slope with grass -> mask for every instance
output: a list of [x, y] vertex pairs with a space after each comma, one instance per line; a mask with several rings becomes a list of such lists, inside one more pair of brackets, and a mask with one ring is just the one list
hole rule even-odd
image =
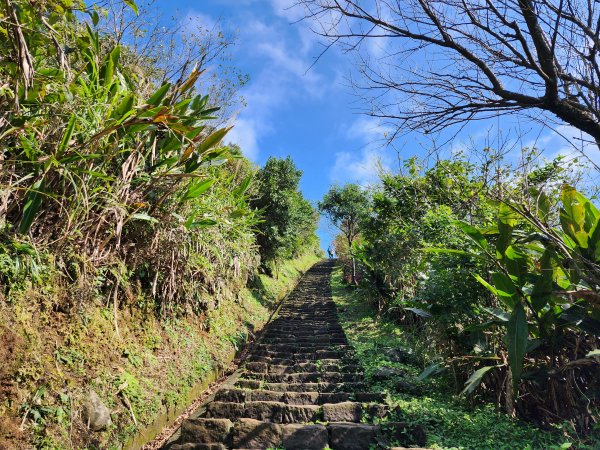
[[[260, 274], [252, 289], [245, 288], [222, 299], [219, 306], [200, 316], [190, 315], [161, 320], [140, 306], [145, 300], [139, 297], [137, 305], [114, 312], [111, 306], [91, 303], [75, 315], [57, 313], [46, 308], [58, 292], [29, 290], [11, 304], [0, 302], [0, 383], [0, 393], [5, 400], [0, 405], [0, 449], [42, 448], [47, 449], [86, 448], [116, 449], [149, 425], [165, 410], [180, 408], [188, 399], [193, 387], [227, 367], [247, 338], [264, 324], [278, 299], [291, 289], [300, 275], [319, 259], [313, 250], [281, 265], [278, 280]], [[88, 431], [82, 414], [86, 396], [90, 389], [94, 390], [111, 411], [112, 425], [105, 431], [98, 433]]]
[[428, 447], [435, 449], [450, 448], [473, 449], [491, 448], [500, 449], [525, 449], [598, 448], [599, 440], [583, 442], [571, 431], [566, 428], [558, 427], [554, 430], [542, 430], [512, 419], [503, 413], [499, 413], [490, 405], [470, 407], [463, 398], [452, 396], [453, 389], [448, 387], [448, 380], [440, 378], [430, 382], [420, 382], [418, 378], [423, 369], [426, 356], [430, 353], [427, 342], [416, 338], [397, 324], [378, 317], [367, 292], [346, 285], [342, 279], [342, 273], [340, 268], [333, 273], [332, 280], [333, 298], [337, 305], [342, 325], [350, 342], [356, 349], [358, 359], [363, 367], [370, 390], [385, 393], [390, 407], [399, 413], [398, 419], [424, 428], [428, 438]]

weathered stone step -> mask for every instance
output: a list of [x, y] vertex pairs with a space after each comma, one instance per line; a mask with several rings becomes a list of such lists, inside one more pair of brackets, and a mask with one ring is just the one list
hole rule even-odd
[[334, 372], [357, 373], [362, 372], [362, 367], [355, 364], [351, 365], [343, 364], [326, 364], [314, 362], [296, 363], [280, 365], [270, 364], [265, 362], [249, 361], [244, 366], [245, 371], [249, 373], [264, 374], [283, 374], [303, 372]]
[[244, 449], [256, 449], [279, 448], [283, 447], [287, 450], [321, 450], [328, 446], [329, 438], [329, 433], [325, 426], [318, 424], [290, 424], [284, 425], [266, 422], [250, 419], [240, 419], [235, 425], [233, 430], [231, 443], [233, 448]]
[[303, 359], [311, 360], [332, 359], [337, 359], [350, 356], [352, 353], [332, 350], [317, 350], [313, 352], [296, 352], [292, 353], [288, 352], [279, 352], [262, 349], [257, 351], [252, 352], [252, 355], [257, 356], [265, 356], [273, 358], [289, 359], [293, 357], [299, 357]]
[[352, 347], [344, 344], [338, 345], [334, 345], [318, 343], [303, 343], [302, 345], [296, 344], [292, 344], [270, 343], [266, 342], [264, 343], [255, 344], [253, 348], [253, 353], [259, 353], [265, 350], [278, 352], [301, 353], [309, 353], [319, 351], [351, 351]]
[[[246, 418], [241, 418], [233, 423], [228, 435], [223, 441], [227, 444], [206, 443], [202, 442], [203, 437], [201, 429], [197, 427], [197, 434], [189, 434], [185, 436], [191, 440], [186, 443], [172, 446], [171, 450], [219, 450], [228, 448], [243, 449], [255, 449], [282, 448], [289, 450], [321, 450], [328, 447], [334, 450], [365, 450], [376, 444], [394, 443], [404, 445], [415, 443], [422, 446], [426, 444], [426, 436], [420, 427], [398, 422], [381, 425], [373, 425], [353, 423], [307, 424], [282, 424]], [[199, 419], [187, 419], [186, 421], [193, 421]]]
[[286, 337], [278, 338], [274, 337], [266, 339], [263, 339], [263, 343], [270, 344], [278, 344], [297, 345], [314, 344], [316, 343], [334, 346], [337, 345], [348, 345], [348, 342], [346, 338], [332, 338], [328, 336], [321, 336], [297, 338], [290, 336]]
[[363, 378], [363, 374], [359, 373], [325, 372], [303, 372], [295, 373], [271, 374], [248, 372], [242, 372], [242, 378], [249, 379], [262, 380], [271, 383], [296, 383], [319, 382], [339, 383], [346, 382], [353, 382]]
[[281, 333], [288, 333], [295, 336], [333, 335], [334, 334], [339, 336], [343, 334], [344, 332], [341, 326], [321, 325], [308, 326], [305, 322], [304, 324], [294, 325], [270, 325], [266, 333], [271, 336], [277, 335], [281, 336]]
[[272, 401], [251, 401], [243, 403], [234, 403], [213, 401], [207, 406], [206, 413], [206, 417], [213, 418], [247, 418], [276, 423], [294, 423], [311, 422], [322, 419], [322, 413], [321, 406], [317, 405], [295, 405]]
[[244, 389], [261, 389], [280, 392], [348, 392], [348, 393], [364, 391], [367, 389], [366, 383], [362, 382], [331, 383], [323, 382], [315, 383], [311, 382], [305, 383], [272, 383], [259, 380], [248, 380], [240, 379], [235, 384], [236, 387]]
[[364, 392], [360, 393], [338, 392], [318, 392], [314, 391], [302, 392], [289, 392], [273, 391], [258, 389], [251, 390], [245, 389], [232, 388], [219, 390], [215, 395], [215, 401], [239, 403], [244, 403], [247, 401], [276, 401], [289, 404], [302, 405], [321, 405], [327, 403], [339, 403], [353, 400], [363, 403], [379, 403], [383, 401], [383, 394]]
[[[247, 361], [250, 362], [263, 362], [270, 365], [287, 366], [297, 364], [316, 363], [316, 360], [312, 359], [306, 359], [301, 357], [283, 358], [275, 358], [259, 355], [250, 355]], [[356, 365], [356, 360], [350, 355], [341, 358], [331, 359], [318, 359], [319, 362], [324, 365]]]

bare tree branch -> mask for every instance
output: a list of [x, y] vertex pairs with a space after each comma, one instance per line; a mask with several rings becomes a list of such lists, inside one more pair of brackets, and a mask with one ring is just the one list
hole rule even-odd
[[[600, 47], [600, 15], [598, 3], [584, 0], [298, 0], [314, 32], [347, 51], [357, 51], [363, 54], [358, 68], [367, 83], [359, 88], [377, 93], [369, 112], [373, 116], [393, 119], [401, 129], [435, 131], [466, 121], [482, 119], [498, 113], [528, 114], [534, 110], [544, 111], [587, 134], [600, 146], [600, 68], [597, 60]], [[366, 41], [380, 39], [386, 47], [384, 56], [377, 58], [364, 57]], [[384, 106], [380, 99], [395, 99]]]

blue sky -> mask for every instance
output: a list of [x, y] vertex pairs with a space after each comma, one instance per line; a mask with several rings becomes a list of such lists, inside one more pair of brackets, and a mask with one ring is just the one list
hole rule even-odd
[[[361, 105], [348, 86], [347, 77], [353, 73], [352, 58], [336, 49], [329, 51], [311, 68], [315, 58], [324, 48], [305, 22], [300, 21], [301, 11], [290, 7], [294, 0], [157, 0], [156, 6], [167, 16], [173, 16], [211, 28], [215, 26], [236, 35], [236, 42], [231, 51], [232, 63], [251, 78], [241, 92], [248, 105], [237, 112], [230, 140], [240, 145], [247, 157], [262, 165], [269, 156], [285, 157], [289, 154], [304, 173], [301, 183], [303, 194], [311, 201], [317, 202], [333, 183], [357, 182], [364, 185], [376, 181], [379, 166], [392, 171], [398, 167], [398, 156], [405, 158], [415, 154], [422, 154], [432, 145], [431, 138], [415, 133], [408, 134], [395, 143], [394, 148], [384, 147], [382, 141], [387, 128], [376, 120], [360, 114]], [[505, 137], [510, 137], [511, 130], [520, 129], [517, 147], [534, 145], [547, 149], [549, 156], [572, 151], [558, 134], [549, 129], [514, 119], [506, 119], [501, 122], [472, 124], [465, 128], [448, 147], [456, 149], [470, 143], [483, 147], [487, 136], [495, 137], [498, 124], [504, 131]], [[322, 246], [326, 248], [334, 233], [323, 221], [319, 231]], [[562, 127], [559, 132], [570, 137], [577, 135], [570, 127]], [[376, 56], [381, 49], [374, 43], [365, 49]]]

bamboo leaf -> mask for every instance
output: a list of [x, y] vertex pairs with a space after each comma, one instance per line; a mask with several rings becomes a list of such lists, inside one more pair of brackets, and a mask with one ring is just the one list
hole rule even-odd
[[139, 10], [137, 5], [135, 1], [133, 0], [124, 0], [124, 3], [132, 9], [136, 15], [139, 15]]
[[28, 232], [35, 218], [42, 203], [43, 198], [44, 180], [42, 179], [34, 183], [28, 191], [22, 217], [19, 226], [19, 232], [24, 234]]
[[70, 142], [74, 131], [76, 120], [76, 116], [72, 113], [69, 120], [62, 139], [58, 147], [57, 155], [57, 159], [60, 158], [66, 149]]
[[198, 153], [202, 153], [207, 150], [208, 150], [218, 144], [224, 137], [233, 127], [232, 126], [223, 128], [217, 130], [210, 135], [205, 138], [202, 142], [198, 148]]
[[169, 83], [165, 83], [148, 99], [147, 103], [154, 106], [159, 106], [161, 102], [162, 102], [168, 91], [171, 86], [171, 84]]
[[198, 197], [214, 184], [215, 180], [213, 179], [207, 179], [191, 183], [191, 184], [187, 191], [182, 200], [184, 201], [194, 199]]

